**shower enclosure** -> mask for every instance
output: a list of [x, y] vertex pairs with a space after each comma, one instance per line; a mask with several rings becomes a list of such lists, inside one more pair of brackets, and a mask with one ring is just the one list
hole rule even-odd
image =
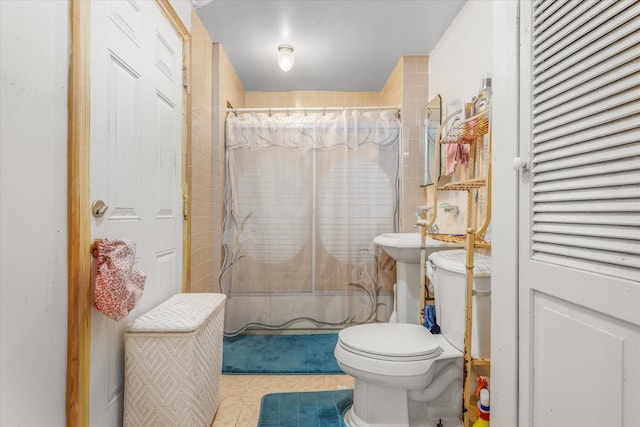
[[339, 112], [301, 113], [229, 113], [226, 124], [226, 175], [225, 194], [226, 212], [223, 241], [225, 256], [220, 278], [220, 288], [228, 297], [225, 310], [225, 334], [234, 335], [250, 327], [278, 329], [288, 327], [339, 327], [378, 320], [380, 306], [389, 304], [388, 291], [384, 303], [381, 298], [383, 287], [378, 280], [378, 251], [372, 240], [378, 234], [396, 231], [398, 219], [399, 156], [401, 125], [394, 111], [366, 111], [358, 109], [345, 109]]

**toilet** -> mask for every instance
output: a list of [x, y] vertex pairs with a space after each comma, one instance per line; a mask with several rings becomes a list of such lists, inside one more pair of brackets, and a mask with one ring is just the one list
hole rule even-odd
[[[372, 323], [349, 327], [340, 331], [334, 354], [341, 370], [354, 377], [353, 406], [345, 413], [344, 420], [348, 426], [423, 427], [441, 425], [445, 427], [462, 425], [462, 395], [466, 274], [465, 264], [466, 253], [463, 249], [431, 253], [427, 262], [427, 273], [434, 290], [437, 321], [441, 329], [441, 335], [434, 335], [421, 325], [402, 323]], [[490, 336], [490, 302], [488, 295], [474, 296], [472, 343], [472, 357], [489, 358]], [[490, 291], [490, 257], [475, 253], [474, 272], [474, 290]]]

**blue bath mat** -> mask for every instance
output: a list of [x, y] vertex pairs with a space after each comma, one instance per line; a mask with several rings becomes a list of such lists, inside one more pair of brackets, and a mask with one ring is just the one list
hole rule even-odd
[[344, 374], [338, 366], [333, 353], [338, 338], [338, 334], [306, 334], [300, 335], [243, 334], [230, 338], [223, 338], [223, 353], [222, 374]]
[[334, 391], [283, 393], [268, 394], [262, 397], [258, 426], [259, 427], [344, 427], [343, 414], [353, 404], [353, 390], [338, 390]]

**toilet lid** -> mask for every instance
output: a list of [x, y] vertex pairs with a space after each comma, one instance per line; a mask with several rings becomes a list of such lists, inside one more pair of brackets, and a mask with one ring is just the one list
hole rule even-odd
[[376, 359], [410, 361], [430, 359], [439, 355], [442, 351], [438, 339], [426, 330], [423, 326], [403, 323], [372, 323], [345, 328], [339, 332], [339, 341], [342, 346], [352, 352]]

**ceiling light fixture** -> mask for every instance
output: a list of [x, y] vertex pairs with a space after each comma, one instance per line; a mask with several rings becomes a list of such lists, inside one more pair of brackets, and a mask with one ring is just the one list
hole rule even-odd
[[294, 50], [292, 46], [288, 45], [280, 45], [278, 48], [278, 52], [277, 61], [280, 68], [285, 72], [287, 72], [293, 67], [295, 60], [293, 52]]

